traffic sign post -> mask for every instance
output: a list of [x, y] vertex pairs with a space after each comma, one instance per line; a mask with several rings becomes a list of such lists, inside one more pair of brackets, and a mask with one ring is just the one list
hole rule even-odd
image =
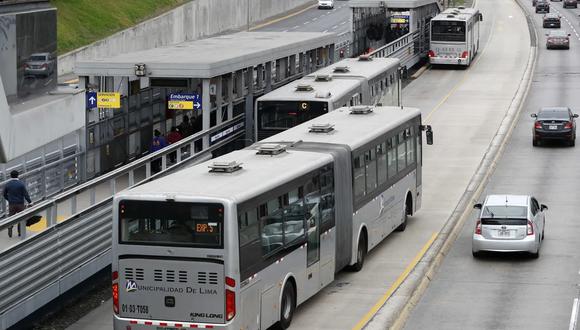
[[201, 95], [196, 93], [180, 94], [177, 93], [173, 94], [173, 93], [169, 95], [168, 104], [168, 109], [173, 110], [201, 110]]

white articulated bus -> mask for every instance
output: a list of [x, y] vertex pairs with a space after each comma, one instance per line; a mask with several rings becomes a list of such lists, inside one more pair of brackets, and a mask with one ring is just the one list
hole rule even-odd
[[428, 53], [429, 60], [431, 64], [445, 64], [469, 66], [479, 50], [480, 44], [480, 21], [482, 21], [482, 15], [478, 9], [459, 7], [457, 8], [449, 8], [436, 16], [431, 20], [430, 49]]
[[[395, 229], [404, 230], [409, 216], [418, 211], [421, 204], [422, 130], [420, 110], [411, 108], [379, 107], [353, 107], [339, 109], [321, 116], [315, 121], [328, 124], [303, 123], [265, 141], [117, 194], [114, 199], [112, 261], [114, 328], [124, 330], [186, 328], [243, 329], [266, 329], [274, 324], [285, 330], [291, 323], [295, 308], [333, 281], [335, 273], [348, 266], [354, 270], [361, 270], [366, 254]], [[426, 127], [429, 142], [432, 138], [430, 127]]]
[[319, 70], [314, 73], [281, 87], [262, 96], [256, 100], [255, 113], [255, 135], [256, 141], [261, 140], [343, 106], [374, 105], [380, 102], [384, 105], [399, 105], [399, 96], [398, 92], [399, 84], [398, 70], [400, 63], [399, 59], [387, 58], [373, 58], [366, 56], [345, 59]]

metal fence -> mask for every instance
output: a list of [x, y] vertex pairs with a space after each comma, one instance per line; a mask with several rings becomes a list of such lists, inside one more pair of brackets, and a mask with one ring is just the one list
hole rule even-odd
[[399, 59], [402, 67], [410, 68], [421, 60], [422, 57], [425, 56], [424, 50], [420, 43], [422, 43], [421, 38], [422, 33], [419, 31], [415, 31], [395, 40], [388, 44], [371, 52], [369, 55], [373, 57], [391, 57]]
[[[33, 215], [42, 214], [46, 215], [48, 228], [40, 233], [27, 239], [24, 230], [22, 238], [24, 241], [0, 253], [0, 328], [5, 329], [15, 324], [41, 307], [110, 264], [110, 257], [112, 217], [111, 212], [113, 195], [119, 190], [144, 183], [178, 169], [209, 159], [213, 151], [244, 135], [244, 116], [240, 115], [205, 132], [201, 132], [96, 179], [78, 186], [11, 217], [0, 221], [0, 231], [18, 223], [23, 223]], [[199, 152], [195, 152], [195, 145], [205, 137], [210, 137], [210, 147]], [[161, 172], [152, 174], [152, 165], [154, 161], [161, 162]], [[57, 224], [57, 214], [70, 214], [65, 220]], [[103, 186], [109, 187], [108, 192], [98, 191]]]

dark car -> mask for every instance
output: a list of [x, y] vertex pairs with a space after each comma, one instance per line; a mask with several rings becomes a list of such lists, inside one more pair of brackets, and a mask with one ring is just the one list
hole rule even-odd
[[550, 11], [550, 6], [548, 2], [544, 1], [538, 1], [536, 5], [535, 13], [549, 13]]
[[576, 128], [575, 119], [579, 116], [573, 113], [568, 107], [544, 107], [536, 114], [531, 115], [535, 120], [533, 130], [533, 146], [538, 146], [545, 140], [563, 140], [567, 142], [569, 146], [574, 146], [576, 137]]
[[561, 18], [560, 16], [556, 14], [548, 13], [543, 16], [543, 28], [560, 28], [561, 26]]
[[550, 31], [550, 32], [546, 34], [547, 38], [546, 41], [546, 45], [547, 49], [561, 48], [568, 49], [570, 48], [570, 42], [569, 40], [570, 34], [563, 30], [556, 30], [554, 31]]
[[578, 3], [577, 0], [564, 0], [563, 3], [563, 8], [576, 8], [578, 7]]

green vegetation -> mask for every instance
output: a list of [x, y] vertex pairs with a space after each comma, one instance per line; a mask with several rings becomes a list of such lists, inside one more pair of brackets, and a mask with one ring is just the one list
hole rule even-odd
[[51, 0], [52, 4], [59, 9], [57, 16], [58, 53], [62, 54], [104, 38], [117, 32], [130, 27], [138, 23], [158, 15], [182, 4], [190, 0]]

